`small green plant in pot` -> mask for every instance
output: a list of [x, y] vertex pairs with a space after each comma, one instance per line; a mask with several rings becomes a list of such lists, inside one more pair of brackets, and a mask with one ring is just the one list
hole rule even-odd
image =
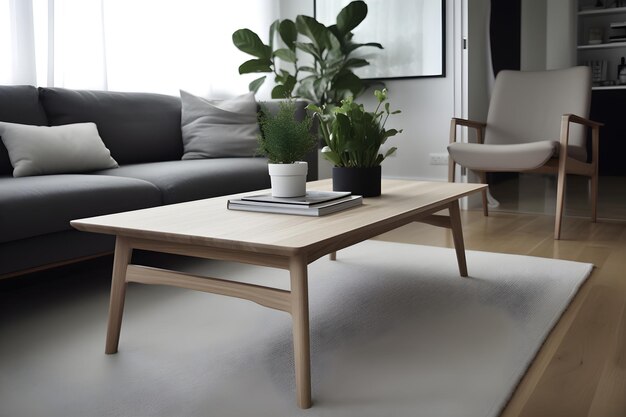
[[387, 96], [387, 89], [374, 91], [378, 103], [375, 112], [366, 112], [363, 105], [355, 103], [351, 97], [343, 100], [340, 107], [317, 106], [311, 103], [307, 108], [320, 120], [320, 129], [326, 145], [322, 150], [322, 156], [334, 164], [333, 173], [333, 190], [338, 191], [348, 191], [368, 197], [381, 195], [381, 164], [384, 159], [396, 151], [396, 147], [391, 147], [385, 154], [381, 153], [381, 147], [389, 138], [403, 131], [384, 128], [390, 115], [400, 113], [399, 109], [391, 112]]
[[264, 105], [260, 114], [260, 125], [261, 133], [258, 137], [259, 153], [268, 158], [268, 169], [271, 179], [273, 197], [298, 197], [306, 194], [306, 177], [308, 168], [307, 162], [302, 161], [308, 153], [315, 148], [317, 141], [315, 137], [311, 132], [312, 118], [308, 114], [301, 120], [296, 120], [296, 104], [294, 100], [280, 101], [277, 113], [271, 113]]

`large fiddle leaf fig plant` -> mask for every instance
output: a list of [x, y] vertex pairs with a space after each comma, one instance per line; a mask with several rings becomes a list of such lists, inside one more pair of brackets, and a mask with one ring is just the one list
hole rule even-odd
[[[272, 98], [302, 97], [319, 105], [332, 104], [339, 105], [342, 100], [350, 96], [357, 97], [365, 90], [366, 84], [351, 70], [370, 64], [366, 59], [355, 57], [353, 52], [364, 46], [383, 49], [379, 43], [354, 43], [352, 31], [366, 18], [368, 10], [364, 1], [352, 1], [338, 13], [335, 24], [326, 26], [310, 16], [298, 15], [294, 21], [287, 19], [274, 21], [269, 30], [269, 44], [264, 44], [256, 33], [248, 29], [239, 29], [232, 34], [233, 44], [242, 51], [254, 57], [240, 65], [239, 74], [258, 73], [273, 73], [276, 84], [271, 93]], [[251, 82], [249, 86], [250, 91], [257, 92], [268, 76], [263, 76]], [[278, 33], [282, 44], [276, 40]]]

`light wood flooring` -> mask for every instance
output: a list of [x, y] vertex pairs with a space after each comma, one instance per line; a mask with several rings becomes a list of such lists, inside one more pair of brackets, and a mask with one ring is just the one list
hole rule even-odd
[[[502, 414], [503, 417], [626, 417], [626, 222], [608, 222], [591, 223], [588, 219], [565, 217], [561, 241], [554, 241], [552, 237], [554, 216], [497, 212], [483, 218], [482, 211], [464, 211], [462, 215], [466, 249], [517, 254], [589, 262], [597, 266], [551, 333]], [[453, 245], [450, 231], [415, 223], [380, 236], [382, 240], [449, 247]]]
[[[502, 178], [490, 185], [492, 195], [501, 205], [493, 211], [532, 213], [553, 215], [556, 208], [556, 175], [519, 174]], [[602, 219], [622, 220], [626, 221], [626, 176], [600, 176], [598, 194], [598, 217]], [[588, 216], [590, 212], [589, 193], [589, 182], [587, 177], [572, 175], [567, 177], [565, 213], [572, 216]]]

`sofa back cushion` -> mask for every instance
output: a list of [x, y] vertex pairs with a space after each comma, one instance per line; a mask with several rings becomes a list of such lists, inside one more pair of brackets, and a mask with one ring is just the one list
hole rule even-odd
[[256, 155], [258, 147], [257, 136], [259, 132], [259, 126], [257, 120], [257, 105], [253, 92], [229, 99], [217, 101], [204, 99], [181, 90], [180, 94], [182, 103], [181, 124], [184, 152], [182, 160], [227, 157], [252, 157]]
[[[38, 91], [36, 87], [27, 85], [20, 85], [18, 86], [0, 86], [0, 121], [14, 123], [43, 126], [48, 126], [48, 120], [39, 100]], [[12, 174], [13, 169], [7, 151], [1, 140], [0, 142], [0, 175]]]
[[181, 132], [181, 103], [178, 97], [149, 93], [135, 93], [81, 90], [72, 90], [60, 88], [40, 88], [40, 100], [46, 112], [50, 125], [54, 126], [75, 123], [94, 122], [105, 145], [111, 152], [111, 156], [121, 165], [135, 163], [162, 161], [180, 159], [183, 152]]

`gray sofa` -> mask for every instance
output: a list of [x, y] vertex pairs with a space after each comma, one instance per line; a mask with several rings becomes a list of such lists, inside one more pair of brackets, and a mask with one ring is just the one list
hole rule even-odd
[[[156, 94], [69, 90], [58, 88], [38, 88], [31, 86], [0, 86], [0, 121], [25, 124], [54, 126], [82, 122], [96, 122], [100, 137], [121, 167], [97, 172], [67, 175], [49, 175], [14, 178], [6, 149], [0, 140], [0, 278], [100, 255], [112, 251], [114, 243], [112, 237], [75, 231], [69, 225], [69, 220], [260, 189], [269, 187], [266, 158], [225, 158], [181, 160], [183, 149], [181, 133], [181, 101], [176, 97]], [[309, 180], [317, 179], [317, 156], [312, 152], [309, 162]], [[276, 102], [267, 102], [271, 112], [277, 107]], [[299, 104], [299, 118], [304, 114], [303, 104]]]

